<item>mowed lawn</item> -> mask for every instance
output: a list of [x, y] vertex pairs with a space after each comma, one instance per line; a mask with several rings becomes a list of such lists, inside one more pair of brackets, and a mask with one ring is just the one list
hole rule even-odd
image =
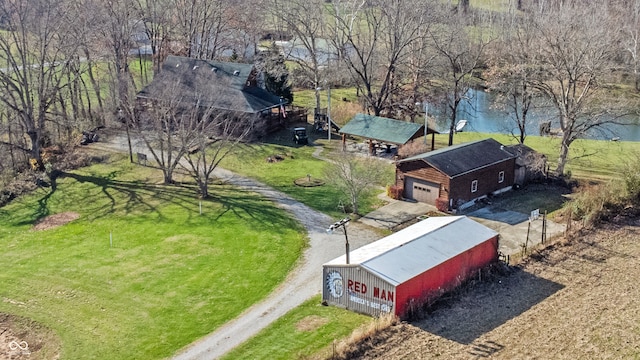
[[[73, 171], [58, 178], [54, 188], [43, 188], [0, 209], [0, 311], [30, 318], [55, 331], [62, 343], [62, 359], [151, 359], [167, 357], [186, 345], [217, 328], [269, 293], [291, 270], [305, 246], [305, 232], [288, 214], [255, 194], [224, 185], [212, 185], [213, 198], [202, 202], [203, 215], [199, 215], [199, 203], [192, 188], [159, 185], [159, 170], [133, 166], [122, 160]], [[70, 223], [50, 230], [32, 231], [33, 224], [45, 215], [76, 211], [81, 217]]]

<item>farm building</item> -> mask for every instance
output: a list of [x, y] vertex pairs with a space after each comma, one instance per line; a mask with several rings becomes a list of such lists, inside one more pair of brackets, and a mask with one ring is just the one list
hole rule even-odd
[[346, 263], [346, 256], [339, 257], [323, 265], [323, 302], [373, 316], [390, 312], [403, 318], [415, 307], [435, 299], [445, 292], [453, 289], [480, 269], [498, 260], [498, 233], [464, 216], [447, 216], [445, 217], [430, 217], [382, 239], [351, 252], [349, 264]]
[[504, 191], [512, 188], [514, 181], [515, 163], [516, 157], [501, 144], [492, 138], [465, 143], [410, 157], [396, 163], [396, 186], [403, 188], [403, 194], [405, 198], [436, 205], [440, 210], [461, 209], [472, 204], [474, 200]]

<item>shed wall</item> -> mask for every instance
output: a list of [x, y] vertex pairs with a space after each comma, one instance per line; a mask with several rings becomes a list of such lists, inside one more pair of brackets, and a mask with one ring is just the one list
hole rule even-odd
[[[375, 316], [394, 311], [395, 287], [358, 265], [352, 265], [348, 266], [323, 266], [323, 301], [331, 305], [342, 307], [360, 313]], [[342, 291], [336, 291], [337, 287], [341, 287]]]
[[[465, 203], [472, 200], [489, 194], [493, 192], [504, 188], [513, 186], [514, 183], [515, 159], [509, 159], [509, 160], [453, 178], [451, 182], [450, 197], [453, 201], [454, 206]], [[471, 192], [471, 185], [473, 180], [478, 180], [477, 191]], [[504, 182], [498, 182], [498, 176], [501, 171], [504, 171]]]
[[412, 306], [419, 307], [423, 304], [432, 301], [446, 292], [451, 290], [459, 285], [477, 270], [482, 268], [498, 260], [498, 235], [471, 249], [450, 259], [431, 269], [401, 284], [396, 287], [396, 305], [394, 313], [401, 317], [405, 317], [410, 313]]

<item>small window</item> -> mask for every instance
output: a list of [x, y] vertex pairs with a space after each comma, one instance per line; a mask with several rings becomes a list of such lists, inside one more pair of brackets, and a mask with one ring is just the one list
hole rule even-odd
[[498, 182], [500, 183], [504, 182], [504, 171], [500, 171], [498, 177]]
[[477, 192], [478, 180], [473, 180], [471, 184], [471, 191], [472, 193]]

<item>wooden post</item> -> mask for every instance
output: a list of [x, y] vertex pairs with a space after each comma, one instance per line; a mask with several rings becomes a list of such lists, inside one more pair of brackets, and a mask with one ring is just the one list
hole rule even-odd
[[529, 222], [528, 225], [526, 240], [524, 246], [524, 255], [528, 254], [527, 253], [528, 242], [530, 231], [531, 226], [531, 222]]
[[547, 212], [546, 209], [543, 215], [542, 232], [541, 243], [544, 244], [546, 240], [546, 234], [547, 216]]

